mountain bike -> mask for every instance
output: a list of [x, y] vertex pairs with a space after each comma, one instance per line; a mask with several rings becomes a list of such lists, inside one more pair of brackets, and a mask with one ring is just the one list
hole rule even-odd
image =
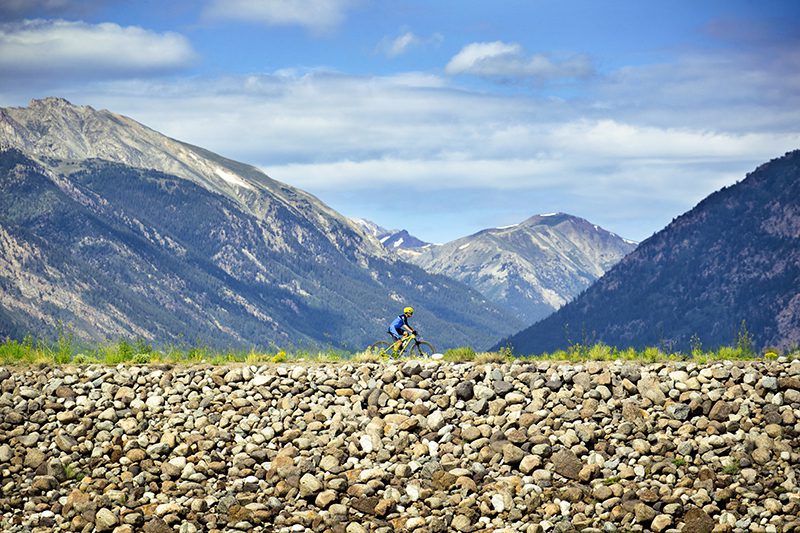
[[398, 358], [406, 356], [413, 357], [430, 358], [435, 351], [432, 344], [423, 340], [415, 334], [411, 334], [402, 338], [399, 348], [396, 342], [379, 341], [368, 347], [369, 351], [374, 354], [389, 358]]

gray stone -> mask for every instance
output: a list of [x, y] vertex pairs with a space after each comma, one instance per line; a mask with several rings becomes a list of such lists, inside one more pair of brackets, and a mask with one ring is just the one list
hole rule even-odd
[[465, 401], [471, 400], [473, 397], [473, 383], [470, 381], [466, 381], [458, 384], [454, 389], [457, 399]]
[[684, 421], [688, 419], [690, 413], [690, 409], [689, 405], [681, 403], [671, 403], [666, 407], [666, 411], [668, 415], [677, 420]]
[[514, 389], [514, 385], [506, 381], [494, 381], [493, 384], [493, 388], [496, 395], [502, 397]]

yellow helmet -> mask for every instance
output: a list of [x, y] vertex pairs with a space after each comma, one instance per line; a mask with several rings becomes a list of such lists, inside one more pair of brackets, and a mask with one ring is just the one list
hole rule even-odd
[[405, 314], [412, 314], [414, 313], [414, 309], [411, 307], [405, 307], [403, 311], [404, 311]]

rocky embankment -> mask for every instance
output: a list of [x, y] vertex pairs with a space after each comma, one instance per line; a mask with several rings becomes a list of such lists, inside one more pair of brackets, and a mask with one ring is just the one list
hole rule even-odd
[[799, 531], [800, 493], [797, 476], [800, 459], [800, 361], [697, 364], [687, 363], [632, 364], [591, 362], [579, 365], [531, 362], [490, 365], [441, 363], [293, 365], [198, 367], [0, 367], [0, 531], [254, 531], [381, 532], [404, 531]]

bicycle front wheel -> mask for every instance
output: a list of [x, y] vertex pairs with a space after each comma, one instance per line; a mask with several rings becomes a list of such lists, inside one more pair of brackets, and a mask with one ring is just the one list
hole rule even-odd
[[411, 349], [411, 353], [412, 357], [430, 358], [434, 352], [434, 348], [432, 344], [426, 341], [418, 341]]
[[373, 354], [382, 356], [390, 353], [391, 351], [389, 342], [384, 341], [379, 341], [369, 346], [367, 350]]

